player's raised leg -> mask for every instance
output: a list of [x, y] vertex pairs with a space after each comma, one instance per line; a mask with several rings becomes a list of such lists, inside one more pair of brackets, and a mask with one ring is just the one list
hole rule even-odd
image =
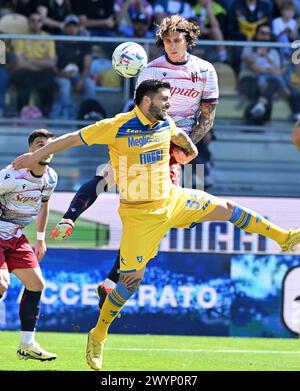
[[14, 269], [13, 272], [24, 285], [25, 287], [21, 300], [19, 315], [20, 313], [21, 331], [21, 340], [17, 354], [20, 359], [34, 359], [42, 361], [48, 361], [56, 359], [57, 355], [43, 349], [35, 340], [35, 336], [36, 326], [39, 318], [40, 302], [42, 292], [44, 288], [44, 280], [39, 266], [34, 268], [20, 269]]
[[297, 244], [300, 243], [300, 229], [288, 230], [282, 228], [271, 222], [256, 212], [237, 204], [232, 201], [219, 198], [204, 192], [187, 189], [173, 189], [175, 204], [172, 222], [172, 226], [177, 227], [187, 227], [194, 223], [209, 221], [229, 221], [239, 228], [250, 233], [256, 233], [268, 237], [277, 242], [283, 251], [292, 251]]
[[215, 210], [205, 217], [204, 217], [202, 221], [209, 221], [222, 220], [229, 221], [239, 228], [251, 233], [256, 233], [268, 237], [277, 242], [283, 251], [292, 251], [297, 244], [300, 243], [300, 229], [294, 229], [286, 230], [271, 222], [256, 212], [235, 203], [229, 200], [219, 199], [219, 205], [216, 206]]
[[99, 299], [98, 307], [99, 307], [100, 311], [102, 307], [107, 296], [115, 287], [119, 279], [119, 270], [120, 262], [119, 260], [120, 254], [119, 250], [112, 268], [106, 278], [98, 285], [97, 290], [96, 292]]

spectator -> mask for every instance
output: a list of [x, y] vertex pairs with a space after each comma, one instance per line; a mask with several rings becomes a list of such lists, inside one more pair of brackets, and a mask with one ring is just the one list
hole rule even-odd
[[5, 97], [8, 85], [9, 78], [8, 73], [4, 65], [2, 64], [0, 64], [0, 117], [3, 117], [5, 110]]
[[138, 38], [153, 38], [153, 32], [148, 29], [149, 25], [149, 23], [146, 15], [142, 14], [138, 14], [133, 20], [133, 37]]
[[33, 13], [36, 12], [37, 6], [37, 0], [13, 0], [11, 1], [13, 8], [13, 12], [24, 15], [28, 17]]
[[90, 32], [92, 36], [114, 36], [115, 21], [114, 14], [114, 0], [106, 1], [108, 0], [72, 0], [72, 6], [73, 12], [80, 17], [80, 21], [84, 28], [85, 28]]
[[153, 8], [151, 4], [146, 0], [115, 0], [114, 8], [118, 33], [131, 38], [134, 34], [133, 29], [133, 21], [141, 14], [146, 15], [147, 25], [147, 29], [149, 29], [153, 16]]
[[[256, 32], [257, 26], [268, 23], [271, 27], [272, 7], [271, 5], [263, 0], [235, 0], [229, 12], [228, 23], [228, 28], [229, 38], [233, 40], [252, 40]], [[232, 50], [232, 65], [236, 73], [238, 74], [240, 69], [240, 63], [241, 59], [242, 47], [234, 47]]]
[[39, 12], [43, 19], [43, 26], [46, 31], [52, 34], [56, 35], [61, 34], [64, 28], [64, 20], [66, 16], [72, 13], [71, 5], [70, 0], [41, 0], [37, 8], [38, 14]]
[[300, 16], [300, 1], [298, 0], [293, 0], [294, 8], [295, 8], [295, 12], [297, 17]]
[[[76, 92], [84, 92], [84, 99], [95, 99], [96, 95], [94, 80], [90, 76], [90, 69], [92, 57], [90, 44], [83, 42], [76, 42], [76, 40], [67, 43], [63, 42], [57, 42], [57, 68], [55, 80], [58, 87], [58, 99], [51, 113], [51, 117], [63, 117], [66, 119], [76, 117], [75, 107], [72, 102], [72, 97], [71, 95], [72, 87], [73, 85]], [[65, 35], [75, 37], [80, 35], [80, 19], [75, 15], [68, 15], [64, 22], [64, 31]]]
[[229, 15], [229, 34], [231, 39], [238, 40], [252, 40], [256, 32], [257, 26], [264, 24], [270, 24], [272, 15], [272, 8], [269, 3], [268, 3], [263, 0], [235, 0], [230, 10]]
[[[197, 0], [197, 2], [193, 9], [195, 13], [200, 29], [202, 38], [206, 38], [214, 40], [224, 40], [224, 36], [220, 26], [219, 20], [223, 22], [223, 26], [225, 26], [226, 12], [224, 8], [217, 3], [211, 0]], [[217, 46], [218, 58], [219, 61], [227, 61], [227, 54], [226, 49], [222, 46]]]
[[154, 11], [154, 15], [155, 23], [159, 25], [163, 19], [164, 18], [169, 15], [178, 14], [186, 19], [188, 19], [194, 17], [194, 13], [190, 4], [183, 0], [157, 0], [155, 4]]
[[[293, 41], [297, 39], [298, 29], [297, 20], [293, 17], [295, 16], [295, 12], [293, 4], [291, 1], [289, 1], [282, 5], [281, 12], [281, 17], [279, 17], [274, 20], [272, 25], [273, 29], [273, 33], [278, 42], [288, 43]], [[292, 52], [291, 48], [281, 48], [280, 51], [283, 59], [286, 64], [290, 63], [290, 57]]]
[[[6, 94], [9, 84], [10, 73], [12, 72], [15, 65], [15, 56], [12, 51], [12, 47], [11, 40], [3, 40], [5, 47], [5, 53], [2, 53], [0, 60], [0, 117], [5, 116], [6, 112]], [[0, 21], [0, 33], [13, 34], [16, 30], [20, 33], [24, 33], [24, 30], [21, 28], [26, 26], [25, 31], [29, 30], [28, 29], [28, 25], [27, 18], [21, 15], [17, 14], [9, 14], [9, 18], [3, 16]], [[18, 24], [11, 23], [12, 21], [16, 21], [15, 15], [18, 16], [17, 20], [21, 19], [22, 23]], [[19, 31], [20, 24], [21, 26], [20, 31]]]
[[[283, 6], [287, 1], [287, 0], [273, 0], [273, 19], [274, 19], [281, 16], [281, 10]], [[300, 2], [299, 0], [288, 0], [292, 2], [294, 6], [296, 17], [300, 16]]]
[[[55, 45], [53, 41], [17, 40], [14, 43], [14, 52], [16, 56], [16, 70], [12, 73], [11, 82], [17, 87], [18, 95], [18, 110], [20, 111], [22, 107], [28, 105], [31, 91], [35, 88], [39, 95], [40, 107], [44, 116], [47, 116], [52, 105], [54, 90], [54, 72], [56, 61]], [[42, 17], [37, 13], [32, 13], [29, 18], [29, 33], [36, 35], [46, 35], [42, 30]]]
[[218, 3], [224, 8], [225, 8], [226, 11], [229, 11], [234, 1], [235, 0], [219, 0]]
[[[250, 123], [263, 123], [270, 120], [273, 100], [275, 93], [280, 93], [289, 100], [290, 105], [294, 115], [297, 115], [300, 111], [300, 94], [294, 89], [289, 86], [284, 77], [279, 54], [277, 50], [273, 48], [263, 47], [247, 47], [243, 49], [242, 58], [242, 63], [239, 86], [240, 92], [244, 94], [255, 103], [251, 104], [246, 111], [246, 117]], [[271, 41], [271, 30], [269, 25], [263, 25], [258, 27], [255, 39], [257, 41]]]

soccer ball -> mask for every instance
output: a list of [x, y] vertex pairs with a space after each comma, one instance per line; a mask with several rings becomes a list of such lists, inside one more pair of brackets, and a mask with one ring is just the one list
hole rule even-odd
[[137, 76], [144, 68], [148, 61], [146, 52], [142, 46], [136, 43], [132, 42], [126, 42], [119, 45], [114, 51], [112, 55], [112, 65], [117, 74], [124, 77], [129, 78]]

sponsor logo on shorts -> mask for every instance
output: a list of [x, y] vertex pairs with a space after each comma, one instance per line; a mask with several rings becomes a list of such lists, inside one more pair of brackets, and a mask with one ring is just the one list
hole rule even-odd
[[189, 198], [186, 202], [185, 207], [188, 208], [196, 210], [200, 209], [201, 208], [204, 212], [210, 204], [212, 202], [209, 200], [200, 199], [196, 196], [192, 196], [190, 200]]

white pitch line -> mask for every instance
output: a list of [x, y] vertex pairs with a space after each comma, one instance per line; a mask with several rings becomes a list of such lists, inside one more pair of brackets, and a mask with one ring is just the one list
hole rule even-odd
[[[214, 350], [206, 349], [186, 349], [170, 348], [172, 349], [166, 348], [146, 348], [114, 347], [106, 347], [105, 351], [126, 351], [149, 352], [167, 352], [190, 353], [210, 353], [208, 354], [216, 353], [233, 354], [231, 353], [259, 354], [279, 354], [296, 355], [300, 355], [300, 351], [288, 351], [266, 350], [249, 350], [227, 349], [218, 349]], [[79, 346], [66, 346], [62, 349], [71, 350], [77, 350], [82, 348]], [[1, 345], [1, 347], [6, 348], [12, 348], [12, 345]], [[52, 347], [53, 350], [59, 348], [57, 345]]]
[[177, 349], [149, 348], [131, 348], [107, 347], [106, 350], [127, 351], [141, 351], [152, 352], [150, 351], [157, 352], [161, 351], [164, 352], [170, 352], [197, 353], [223, 353], [227, 354], [236, 353], [241, 353], [262, 354], [300, 354], [300, 351], [285, 351], [263, 350], [231, 350], [233, 349], [228, 350], [224, 349], [211, 350], [199, 349]]

